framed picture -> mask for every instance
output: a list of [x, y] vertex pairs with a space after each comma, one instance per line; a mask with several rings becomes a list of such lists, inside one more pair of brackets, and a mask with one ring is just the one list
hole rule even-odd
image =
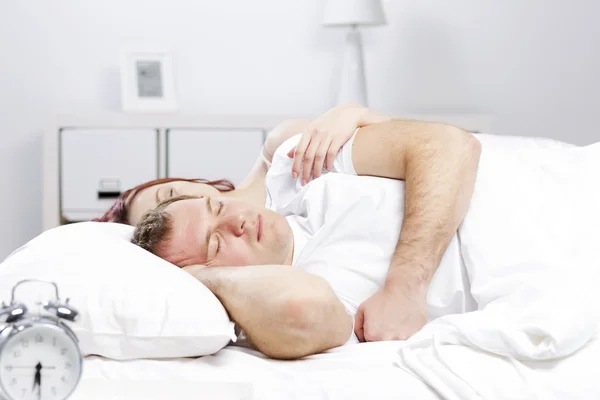
[[175, 83], [172, 58], [168, 52], [155, 49], [141, 49], [135, 50], [123, 49], [121, 53], [121, 90], [123, 111], [147, 112], [176, 111], [178, 107], [175, 90]]

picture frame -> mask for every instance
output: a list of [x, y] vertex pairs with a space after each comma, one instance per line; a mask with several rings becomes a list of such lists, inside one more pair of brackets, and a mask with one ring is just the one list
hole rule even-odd
[[172, 54], [163, 49], [122, 49], [120, 65], [121, 83], [121, 95], [123, 112], [172, 112], [178, 109], [175, 87], [175, 81]]

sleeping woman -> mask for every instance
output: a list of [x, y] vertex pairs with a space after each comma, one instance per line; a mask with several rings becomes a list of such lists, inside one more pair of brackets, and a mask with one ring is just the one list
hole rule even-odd
[[173, 178], [162, 178], [143, 183], [122, 193], [111, 207], [102, 217], [94, 220], [100, 222], [113, 222], [134, 225], [138, 223], [145, 212], [152, 209], [163, 200], [184, 195], [201, 197], [217, 196], [239, 198], [263, 207], [266, 200], [265, 178], [276, 149], [289, 138], [298, 134], [303, 134], [297, 146], [288, 153], [289, 157], [294, 159], [291, 173], [294, 178], [301, 177], [304, 184], [320, 176], [323, 169], [330, 170], [340, 148], [350, 139], [357, 128], [389, 120], [389, 118], [375, 113], [367, 108], [353, 104], [349, 104], [333, 108], [313, 121], [299, 120], [289, 120], [283, 122], [270, 131], [265, 141], [263, 148], [250, 172], [237, 188], [227, 179], [211, 181], [203, 179]]

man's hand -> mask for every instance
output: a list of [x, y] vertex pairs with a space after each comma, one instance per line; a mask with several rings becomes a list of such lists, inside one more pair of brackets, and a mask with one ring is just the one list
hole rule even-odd
[[423, 286], [411, 286], [407, 284], [387, 284], [360, 305], [355, 318], [355, 332], [360, 342], [395, 340], [406, 340], [424, 326], [427, 322], [427, 289]]

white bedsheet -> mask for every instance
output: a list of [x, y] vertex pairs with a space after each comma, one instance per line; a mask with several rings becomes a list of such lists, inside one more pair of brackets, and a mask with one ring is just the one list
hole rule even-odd
[[96, 357], [85, 358], [83, 378], [72, 400], [118, 399], [137, 400], [172, 399], [251, 400], [322, 400], [409, 399], [438, 400], [438, 396], [422, 381], [393, 364], [397, 359], [397, 351], [402, 342], [381, 342], [356, 344], [333, 349], [325, 353], [294, 361], [269, 360], [257, 352], [239, 346], [229, 346], [212, 356], [185, 359], [117, 361]]

